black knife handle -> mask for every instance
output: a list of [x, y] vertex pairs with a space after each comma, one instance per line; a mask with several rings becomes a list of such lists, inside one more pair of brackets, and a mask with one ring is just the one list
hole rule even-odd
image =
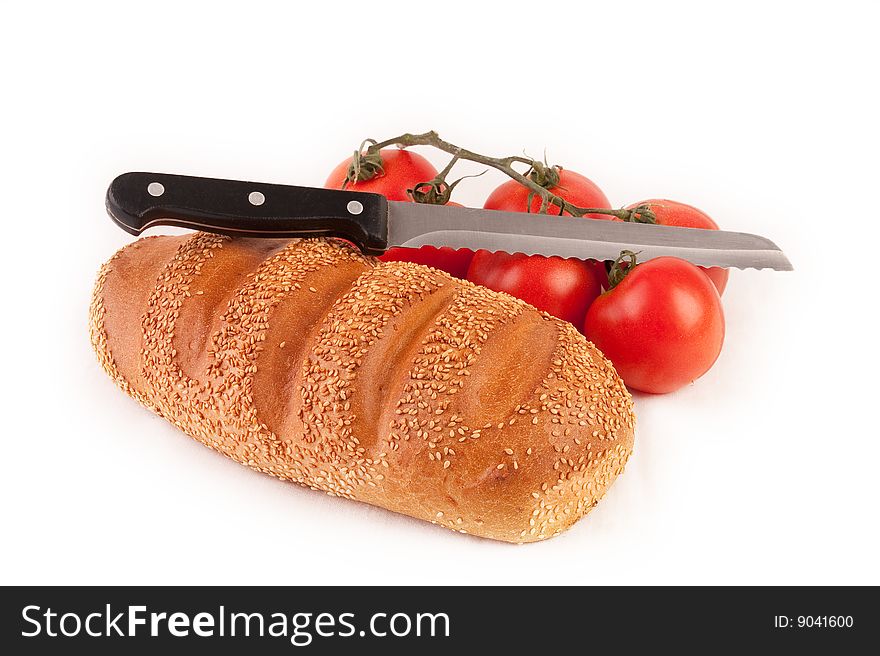
[[150, 227], [160, 225], [176, 226], [235, 236], [262, 237], [305, 237], [324, 236], [344, 238], [353, 242], [366, 254], [380, 254], [387, 250], [388, 212], [387, 199], [379, 194], [248, 182], [157, 173], [131, 172], [118, 176], [109, 186], [106, 197], [107, 210], [113, 220], [130, 234], [138, 235]]

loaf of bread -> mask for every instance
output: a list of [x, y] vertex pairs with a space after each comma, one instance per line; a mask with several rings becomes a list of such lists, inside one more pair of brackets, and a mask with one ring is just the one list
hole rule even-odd
[[557, 535], [594, 507], [623, 468], [632, 450], [634, 423], [631, 398], [609, 361], [571, 326], [513, 298], [412, 263], [381, 263], [336, 240], [237, 239], [202, 233], [143, 238], [120, 250], [100, 271], [90, 311], [91, 340], [102, 366], [124, 391], [202, 443], [254, 469], [328, 493], [373, 504], [464, 533], [511, 542], [530, 542]]

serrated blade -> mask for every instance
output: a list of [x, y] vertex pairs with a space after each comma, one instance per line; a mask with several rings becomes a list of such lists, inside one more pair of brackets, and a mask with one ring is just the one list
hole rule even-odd
[[768, 239], [753, 234], [602, 220], [577, 217], [497, 211], [403, 202], [389, 202], [389, 246], [416, 247], [425, 245], [553, 256], [603, 260], [615, 260], [622, 250], [637, 251], [640, 262], [662, 256], [674, 256], [702, 266], [789, 270], [794, 268], [779, 247]]

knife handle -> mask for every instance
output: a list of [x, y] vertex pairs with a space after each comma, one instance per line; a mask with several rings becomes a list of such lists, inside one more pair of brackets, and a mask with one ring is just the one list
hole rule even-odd
[[248, 182], [158, 173], [130, 172], [118, 176], [109, 186], [106, 197], [106, 208], [112, 219], [123, 229], [133, 235], [139, 235], [149, 227], [161, 225], [184, 227], [233, 236], [286, 238], [323, 236], [344, 238], [353, 242], [366, 254], [380, 254], [387, 250], [388, 207], [386, 198], [378, 194]]

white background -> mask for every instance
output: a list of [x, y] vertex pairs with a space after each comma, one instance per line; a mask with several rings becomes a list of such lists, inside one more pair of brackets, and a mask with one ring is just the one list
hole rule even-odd
[[[877, 333], [878, 135], [876, 3], [737, 3], [725, 11], [711, 3], [471, 3], [441, 2], [438, 12], [414, 3], [106, 3], [13, 3], [4, 10], [0, 28], [3, 226], [2, 439], [0, 578], [1, 583], [313, 583], [768, 583], [880, 583], [878, 527]], [[595, 179], [616, 206], [661, 195], [706, 209], [724, 228], [763, 233], [782, 245], [797, 269], [794, 273], [734, 271], [724, 300], [728, 333], [722, 357], [706, 377], [674, 395], [636, 399], [638, 427], [634, 457], [603, 503], [568, 533], [545, 543], [518, 547], [459, 535], [375, 508], [331, 498], [250, 471], [190, 440], [119, 392], [97, 365], [86, 336], [89, 294], [98, 266], [129, 239], [103, 213], [103, 192], [113, 176], [129, 169], [317, 185], [362, 139], [429, 129], [481, 153], [542, 155]], [[477, 206], [501, 177], [490, 174], [462, 185], [458, 200]]]

